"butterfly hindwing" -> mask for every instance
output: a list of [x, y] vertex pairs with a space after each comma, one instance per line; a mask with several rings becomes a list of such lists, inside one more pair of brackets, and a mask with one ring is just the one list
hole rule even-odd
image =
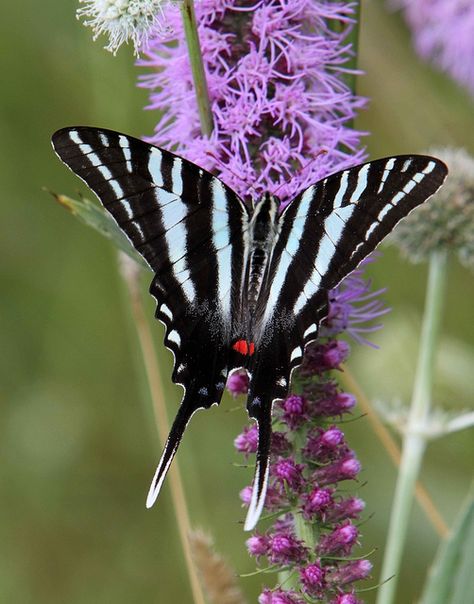
[[242, 287], [242, 267], [245, 250], [244, 236], [248, 225], [248, 211], [239, 198], [219, 180], [195, 165], [179, 157], [129, 136], [108, 130], [85, 127], [60, 129], [53, 137], [53, 146], [59, 156], [95, 193], [155, 273], [150, 289], [157, 302], [156, 316], [166, 325], [165, 343], [175, 356], [173, 381], [185, 387], [185, 393], [146, 502], [150, 506], [157, 494], [189, 419], [196, 410], [220, 401], [227, 377], [229, 349], [233, 316], [238, 314], [239, 297], [234, 290]]

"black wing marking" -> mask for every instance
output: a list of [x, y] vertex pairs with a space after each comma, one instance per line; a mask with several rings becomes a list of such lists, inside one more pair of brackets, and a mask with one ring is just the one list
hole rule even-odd
[[271, 427], [271, 408], [274, 400], [286, 397], [292, 370], [301, 363], [306, 344], [316, 339], [320, 322], [327, 314], [328, 293], [372, 251], [403, 217], [433, 194], [441, 185], [447, 173], [447, 167], [437, 159], [424, 156], [400, 156], [370, 162], [328, 177], [297, 196], [280, 216], [280, 231], [267, 274], [267, 286], [260, 303], [258, 314], [262, 317], [260, 334], [254, 338], [257, 352], [251, 372], [248, 406], [249, 414], [258, 421], [260, 435], [253, 495], [244, 528], [251, 530], [255, 525], [263, 508], [268, 472]]
[[55, 151], [66, 165], [88, 184], [156, 274], [149, 290], [157, 301], [156, 317], [166, 325], [165, 345], [175, 354], [173, 381], [184, 386], [185, 393], [151, 486], [147, 501], [147, 507], [154, 502], [189, 419], [196, 410], [220, 402], [226, 379], [233, 317], [239, 315], [240, 294], [247, 242], [245, 235], [249, 220], [248, 211], [237, 195], [211, 174], [178, 156], [123, 134], [108, 130], [85, 127], [59, 129], [52, 138]]

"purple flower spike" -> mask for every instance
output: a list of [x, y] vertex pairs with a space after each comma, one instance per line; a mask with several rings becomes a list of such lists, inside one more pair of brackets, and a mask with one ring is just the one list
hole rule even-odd
[[249, 381], [246, 371], [242, 370], [233, 372], [228, 378], [226, 387], [229, 391], [234, 397], [243, 394], [247, 394], [248, 390], [248, 385]]
[[341, 449], [345, 452], [347, 448], [345, 444], [343, 432], [334, 425], [326, 430], [319, 428], [315, 431], [311, 431], [308, 435], [307, 443], [304, 448], [304, 452], [305, 456], [316, 461], [322, 462], [333, 459], [338, 456]]
[[364, 559], [362, 560], [356, 560], [340, 566], [335, 570], [328, 574], [328, 581], [333, 582], [340, 586], [342, 586], [353, 583], [360, 580], [366, 579], [369, 575], [372, 569], [372, 565], [369, 560]]
[[329, 520], [334, 523], [344, 519], [357, 519], [365, 508], [365, 502], [359, 498], [355, 497], [351, 497], [349, 498], [340, 500], [335, 502], [328, 513], [326, 520]]
[[268, 537], [259, 534], [255, 534], [246, 541], [246, 545], [250, 555], [257, 557], [267, 555], [269, 547], [269, 542]]
[[286, 532], [279, 533], [276, 533], [270, 536], [269, 545], [269, 553], [268, 557], [273, 564], [280, 564], [281, 566], [285, 566], [303, 561], [305, 558], [307, 553], [307, 549], [301, 540], [299, 540], [290, 533]]
[[252, 453], [256, 453], [257, 449], [258, 441], [258, 430], [257, 425], [253, 424], [249, 426], [245, 426], [243, 432], [237, 436], [234, 440], [234, 445], [237, 451], [246, 455]]
[[313, 563], [300, 569], [300, 579], [305, 592], [311, 596], [319, 596], [325, 586], [325, 571], [319, 563]]
[[[340, 392], [331, 394], [320, 399], [318, 399], [312, 409], [312, 415], [325, 417], [340, 416], [350, 411], [355, 406], [356, 402], [355, 398], [352, 394]], [[311, 395], [312, 385], [310, 385], [308, 389], [304, 389], [307, 396]]]
[[325, 535], [321, 540], [319, 546], [319, 551], [321, 555], [330, 555], [339, 554], [348, 555], [354, 545], [357, 541], [358, 535], [358, 529], [349, 521], [335, 528], [329, 535]]
[[332, 426], [322, 433], [320, 439], [322, 449], [332, 450], [344, 442], [344, 434], [340, 429], [335, 426]]
[[353, 594], [349, 593], [350, 594], [342, 594], [338, 595], [335, 599], [331, 600], [331, 604], [362, 604], [362, 601], [356, 598], [357, 597]]
[[[328, 3], [319, 1], [293, 0], [284, 3], [275, 0], [247, 7], [232, 1], [204, 0], [195, 6], [214, 122], [214, 130], [209, 140], [201, 135], [191, 73], [179, 10], [173, 7], [164, 8], [170, 33], [157, 35], [144, 50], [140, 65], [152, 70], [141, 77], [140, 85], [150, 90], [149, 108], [163, 113], [150, 140], [161, 147], [172, 147], [179, 153], [208, 169], [214, 169], [226, 183], [247, 199], [278, 190], [283, 203], [292, 198], [302, 189], [332, 172], [360, 163], [365, 157], [364, 151], [358, 148], [361, 134], [347, 125], [366, 101], [352, 94], [342, 78], [351, 52], [344, 40], [352, 27], [353, 4], [348, 2]], [[344, 27], [337, 34], [329, 24], [337, 21]]]
[[279, 458], [272, 467], [271, 470], [272, 475], [277, 483], [281, 483], [283, 486], [287, 485], [290, 489], [297, 490], [302, 485], [303, 479], [302, 473], [305, 465], [297, 464], [292, 458]]
[[279, 589], [275, 590], [264, 589], [258, 600], [259, 604], [304, 604], [304, 601], [293, 591], [284, 591]]
[[239, 496], [244, 505], [248, 506], [250, 504], [252, 493], [252, 487], [250, 486], [246, 486], [245, 488], [240, 491]]
[[360, 267], [343, 280], [337, 288], [331, 292], [329, 308], [329, 312], [321, 327], [321, 335], [333, 337], [343, 332], [348, 334], [359, 343], [376, 347], [364, 336], [377, 330], [382, 326], [377, 320], [389, 311], [380, 299], [380, 295], [384, 293], [384, 289], [371, 292], [371, 283], [363, 278], [363, 267], [370, 263], [377, 256], [376, 252], [361, 262]]
[[303, 363], [300, 370], [303, 375], [311, 375], [315, 373], [319, 373], [333, 369], [338, 369], [348, 356], [350, 351], [349, 345], [344, 340], [330, 340], [325, 343], [315, 343], [311, 344], [306, 348], [306, 352]]
[[311, 519], [312, 516], [318, 516], [323, 519], [324, 519], [326, 512], [333, 504], [333, 491], [334, 490], [316, 487], [310, 493], [303, 496], [304, 505], [303, 510], [304, 515], [307, 519]]
[[307, 405], [305, 398], [300, 396], [290, 395], [282, 404], [284, 413], [283, 414], [283, 420], [290, 429], [294, 429], [303, 423], [307, 417], [306, 415]]
[[279, 455], [288, 454], [291, 449], [291, 444], [288, 439], [286, 434], [284, 432], [276, 431], [272, 435], [272, 439], [271, 450], [273, 455]]
[[317, 470], [313, 474], [313, 478], [318, 484], [323, 485], [333, 484], [343, 480], [355, 479], [361, 468], [358, 461], [351, 452], [344, 458], [334, 463], [328, 465]]

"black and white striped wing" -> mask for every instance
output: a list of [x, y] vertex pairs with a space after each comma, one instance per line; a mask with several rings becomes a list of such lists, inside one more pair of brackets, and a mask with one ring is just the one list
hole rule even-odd
[[310, 187], [296, 198], [286, 209], [280, 218], [281, 232], [275, 247], [274, 260], [270, 269], [270, 285], [266, 302], [264, 324], [270, 329], [276, 320], [292, 318], [295, 323], [294, 339], [298, 346], [290, 351], [292, 367], [300, 363], [304, 344], [316, 338], [318, 322], [326, 315], [327, 293], [360, 264], [410, 211], [430, 197], [441, 185], [447, 175], [447, 167], [439, 160], [425, 156], [399, 156], [374, 161], [335, 174]]
[[249, 391], [249, 413], [258, 420], [260, 437], [254, 493], [246, 523], [246, 528], [252, 528], [262, 509], [265, 488], [270, 440], [271, 405], [274, 399], [286, 396], [292, 369], [301, 363], [305, 345], [316, 339], [320, 322], [327, 314], [328, 293], [372, 251], [403, 217], [433, 194], [441, 185], [447, 173], [447, 167], [437, 159], [424, 156], [400, 156], [370, 162], [335, 174], [319, 182], [296, 197], [287, 207], [280, 217], [280, 232], [275, 247], [267, 278], [268, 285], [258, 313], [262, 316], [260, 337], [254, 342], [259, 354], [255, 359]]
[[184, 386], [185, 393], [149, 493], [147, 505], [151, 506], [156, 498], [189, 419], [196, 410], [220, 402], [226, 380], [233, 317], [238, 315], [236, 308], [240, 303], [244, 257], [246, 253], [245, 233], [249, 222], [248, 211], [240, 199], [217, 178], [186, 160], [134, 138], [113, 131], [86, 127], [74, 127], [60, 130], [54, 134], [52, 141], [57, 154], [95, 193], [155, 273], [150, 289], [157, 302], [156, 316], [166, 325], [165, 345], [174, 352], [175, 361], [172, 380]]

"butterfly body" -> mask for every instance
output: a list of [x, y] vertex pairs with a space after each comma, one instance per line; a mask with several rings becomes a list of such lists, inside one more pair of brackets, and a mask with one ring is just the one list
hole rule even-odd
[[152, 483], [146, 504], [149, 508], [156, 499], [187, 424], [195, 411], [220, 402], [229, 373], [243, 366], [249, 373], [248, 414], [258, 422], [259, 440], [254, 486], [245, 528], [253, 528], [263, 508], [268, 473], [271, 436], [271, 411], [274, 401], [287, 396], [292, 370], [301, 363], [305, 346], [317, 338], [319, 325], [328, 311], [328, 293], [365, 258], [405, 215], [435, 192], [446, 177], [447, 169], [439, 160], [424, 156], [401, 156], [377, 160], [331, 175], [300, 193], [280, 214], [278, 200], [268, 193], [250, 210], [230, 188], [205, 170], [173, 154], [121, 133], [96, 128], [76, 127], [59, 130], [53, 137], [54, 151], [93, 190], [155, 274], [149, 290], [157, 301], [156, 316], [166, 327], [165, 344], [175, 356], [172, 380], [184, 386], [184, 394]]

